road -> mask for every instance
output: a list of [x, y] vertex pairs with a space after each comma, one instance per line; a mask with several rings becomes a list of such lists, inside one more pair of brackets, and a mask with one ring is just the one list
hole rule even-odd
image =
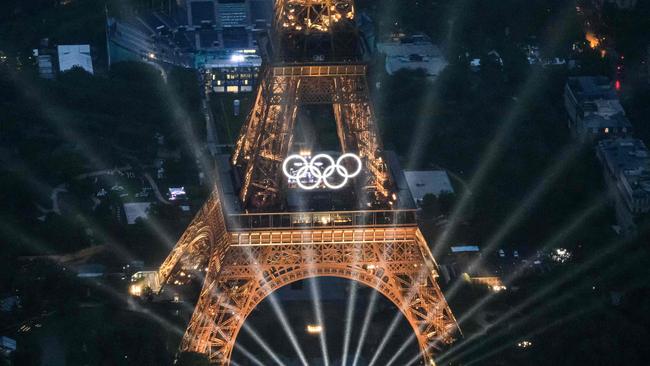
[[203, 93], [202, 102], [202, 107], [203, 113], [205, 117], [206, 123], [206, 128], [207, 134], [206, 141], [208, 149], [210, 153], [213, 157], [219, 152], [218, 144], [218, 136], [213, 114], [209, 106], [209, 95]]
[[152, 188], [157, 199], [162, 203], [167, 204], [172, 204], [164, 198], [161, 193], [155, 181], [151, 176], [149, 173], [144, 173], [143, 175], [145, 178], [149, 183]]

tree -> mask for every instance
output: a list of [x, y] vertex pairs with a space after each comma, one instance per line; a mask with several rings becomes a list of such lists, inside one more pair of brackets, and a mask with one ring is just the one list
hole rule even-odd
[[456, 197], [453, 193], [447, 192], [441, 192], [438, 196], [429, 193], [424, 196], [423, 197], [421, 206], [425, 216], [429, 218], [436, 217], [443, 215], [448, 215], [455, 202]]

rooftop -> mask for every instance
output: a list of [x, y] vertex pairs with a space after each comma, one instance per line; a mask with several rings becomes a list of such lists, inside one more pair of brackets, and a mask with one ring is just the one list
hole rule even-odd
[[583, 119], [584, 127], [588, 129], [596, 129], [601, 130], [605, 128], [616, 128], [623, 129], [621, 128], [632, 129], [632, 124], [623, 113], [618, 113], [618, 114], [606, 116], [599, 114], [590, 114], [586, 115]]
[[480, 250], [479, 246], [473, 245], [463, 245], [461, 246], [453, 246], [450, 248], [452, 253], [469, 252], [479, 252]]
[[[209, 64], [202, 55], [214, 53], [214, 63], [218, 67], [245, 66], [243, 67], [258, 66], [262, 62], [259, 58], [247, 60], [243, 66], [239, 57], [231, 59], [232, 54], [246, 50], [257, 50], [256, 37], [251, 33], [264, 30], [266, 25], [270, 24], [272, 17], [271, 2], [267, 0], [244, 1], [240, 0], [217, 1], [213, 0], [188, 0], [177, 2], [167, 10], [144, 10], [133, 16], [127, 16], [115, 18], [109, 17], [109, 37], [112, 45], [117, 45], [141, 57], [168, 63], [190, 66], [192, 62], [187, 62], [187, 58], [201, 53], [193, 66], [200, 67]], [[222, 58], [220, 54], [229, 54]], [[131, 29], [124, 29], [127, 24]]]
[[650, 197], [650, 153], [642, 140], [631, 138], [624, 139], [604, 140], [599, 142], [598, 147], [599, 154], [604, 161], [611, 173], [619, 179], [624, 178], [626, 185], [630, 188], [632, 197]]
[[430, 170], [426, 171], [404, 171], [407, 183], [413, 199], [416, 204], [421, 201], [426, 194], [433, 194], [437, 196], [445, 192], [454, 193], [454, 190], [446, 171], [442, 170]]
[[606, 118], [619, 114], [625, 114], [624, 110], [618, 99], [596, 99], [588, 102], [588, 105], [584, 108], [586, 114], [596, 114], [602, 116]]
[[93, 70], [92, 60], [90, 50], [90, 46], [86, 44], [82, 45], [60, 45], [57, 47], [59, 62], [59, 70], [63, 72], [71, 69], [75, 67], [79, 67], [92, 74]]
[[392, 74], [401, 69], [424, 69], [428, 75], [437, 75], [447, 66], [447, 62], [439, 48], [431, 42], [429, 38], [423, 35], [412, 35], [414, 36], [404, 37], [396, 41], [385, 42], [377, 44], [378, 50], [386, 55], [386, 70], [388, 74]]
[[591, 101], [601, 99], [609, 100], [618, 98], [614, 90], [613, 90], [609, 79], [603, 76], [582, 76], [578, 77], [570, 77], [566, 83], [578, 101], [582, 102], [585, 101]]

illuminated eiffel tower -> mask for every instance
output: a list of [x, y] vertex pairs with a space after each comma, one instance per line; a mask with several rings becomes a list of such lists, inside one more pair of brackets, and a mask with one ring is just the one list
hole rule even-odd
[[[252, 109], [238, 139], [230, 161], [222, 164], [215, 190], [193, 220], [158, 271], [156, 291], [169, 282], [180, 283], [194, 273], [205, 278], [194, 312], [180, 346], [181, 350], [206, 354], [213, 363], [228, 365], [239, 332], [248, 315], [270, 293], [286, 284], [316, 276], [334, 276], [360, 282], [378, 291], [397, 306], [413, 328], [425, 363], [433, 366], [436, 352], [452, 341], [458, 326], [437, 283], [437, 265], [417, 225], [414, 208], [402, 208], [400, 188], [391, 170], [379, 139], [368, 91], [365, 65], [358, 60], [361, 46], [354, 22], [355, 8], [352, 0], [275, 0], [274, 32], [268, 44], [269, 54]], [[299, 109], [314, 104], [331, 104], [342, 154], [352, 158], [345, 162], [326, 157], [292, 155], [293, 132]], [[354, 198], [358, 206], [335, 211], [288, 210], [287, 196], [327, 191], [334, 185], [338, 188], [347, 182], [325, 184], [328, 177], [347, 172], [356, 160], [361, 172], [348, 183], [348, 189], [335, 190], [336, 194]], [[298, 164], [286, 165], [289, 156]]]

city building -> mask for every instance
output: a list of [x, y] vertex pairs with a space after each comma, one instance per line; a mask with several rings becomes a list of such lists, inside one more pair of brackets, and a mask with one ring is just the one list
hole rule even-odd
[[576, 118], [573, 130], [576, 136], [587, 138], [599, 139], [609, 137], [624, 137], [630, 134], [632, 130], [632, 125], [625, 115], [625, 112], [618, 100], [607, 100], [599, 99], [586, 104], [583, 110], [585, 114]]
[[109, 18], [107, 21], [108, 47], [109, 64], [125, 61], [148, 61], [154, 58], [156, 54], [166, 54], [161, 52], [157, 52], [154, 41], [150, 33], [142, 23], [126, 19], [118, 21], [116, 18]]
[[32, 50], [32, 55], [37, 61], [38, 72], [40, 77], [46, 79], [54, 79], [58, 72], [63, 72], [68, 71], [76, 67], [84, 70], [89, 73], [94, 73], [90, 46], [86, 44], [78, 45], [51, 45], [48, 38], [44, 38], [40, 40], [39, 47]]
[[272, 10], [270, 2], [261, 0], [185, 0], [174, 3], [167, 12], [146, 9], [127, 17], [108, 17], [107, 24], [109, 63], [131, 60], [148, 62], [164, 66], [172, 65], [198, 69], [201, 73], [206, 92], [251, 92], [256, 81], [262, 61], [257, 43], [257, 35], [266, 31], [271, 24]]
[[603, 166], [605, 179], [610, 196], [613, 200], [615, 207], [617, 221], [621, 231], [625, 234], [633, 234], [636, 229], [636, 221], [641, 215], [646, 214], [650, 211], [650, 153], [643, 141], [631, 138], [623, 139], [610, 139], [599, 141], [597, 148], [597, 155]]
[[441, 277], [446, 284], [457, 278], [462, 278], [470, 283], [472, 277], [487, 277], [494, 276], [494, 272], [488, 264], [484, 262], [482, 253], [479, 245], [462, 243], [450, 246], [450, 250], [441, 260], [440, 271]]
[[226, 92], [232, 93], [243, 92], [252, 92], [258, 77], [262, 61], [261, 57], [257, 53], [256, 49], [253, 48], [249, 49], [231, 50], [220, 52], [214, 52], [206, 54], [201, 54], [196, 56], [196, 65], [198, 69], [203, 71], [203, 76], [207, 92], [208, 91], [219, 93]]
[[86, 44], [81, 45], [61, 45], [57, 46], [57, 51], [59, 67], [59, 72], [64, 72], [70, 70], [75, 67], [81, 68], [87, 72], [92, 74], [94, 73], [91, 54], [90, 46]]
[[404, 171], [404, 175], [413, 200], [416, 206], [420, 206], [426, 194], [432, 194], [438, 196], [442, 193], [454, 193], [453, 187], [446, 171], [442, 170], [431, 170], [427, 171]]
[[611, 4], [615, 6], [616, 8], [626, 10], [630, 10], [635, 8], [637, 4], [637, 0], [594, 0], [595, 3], [598, 8], [602, 9], [602, 7], [606, 4]]
[[[197, 49], [210, 49], [209, 51], [197, 53], [195, 60], [195, 67], [203, 72], [206, 91], [219, 93], [226, 92], [234, 93], [241, 92], [252, 92], [255, 83], [261, 66], [262, 60], [258, 53], [257, 43], [253, 31], [256, 26], [265, 25], [259, 18], [253, 22], [250, 1], [230, 1], [220, 0], [215, 3], [215, 19], [217, 40], [209, 47], [205, 44], [197, 45]], [[199, 1], [204, 6], [210, 7], [209, 1]], [[264, 8], [263, 4], [255, 3], [259, 7]], [[265, 12], [256, 12], [258, 17]], [[203, 22], [210, 22], [213, 20], [203, 20]], [[193, 6], [198, 2], [192, 1]]]
[[601, 76], [585, 76], [583, 77], [570, 77], [565, 86], [564, 97], [565, 107], [569, 117], [568, 124], [574, 136], [578, 138], [599, 139], [610, 137], [624, 137], [632, 133], [632, 125], [627, 118], [615, 92], [612, 87], [609, 79]]
[[54, 79], [56, 76], [57, 67], [56, 69], [57, 56], [57, 52], [55, 48], [50, 47], [50, 43], [48, 38], [42, 38], [39, 43], [39, 48], [32, 49], [32, 56], [36, 58], [37, 62], [39, 77], [46, 79]]
[[46, 79], [54, 79], [55, 75], [55, 71], [54, 66], [53, 59], [52, 55], [46, 54], [38, 54], [38, 51], [36, 50], [37, 61], [38, 65], [39, 77]]
[[378, 43], [377, 46], [378, 51], [386, 55], [385, 64], [386, 71], [390, 76], [402, 69], [414, 70], [423, 69], [429, 77], [437, 77], [447, 65], [448, 63], [438, 46], [434, 45], [426, 35], [420, 34], [410, 36], [399, 36], [387, 42]]
[[6, 336], [2, 336], [1, 338], [0, 336], [0, 354], [1, 354], [3, 358], [8, 359], [10, 356], [12, 352], [16, 351], [16, 347], [17, 345], [16, 340], [13, 339]]

